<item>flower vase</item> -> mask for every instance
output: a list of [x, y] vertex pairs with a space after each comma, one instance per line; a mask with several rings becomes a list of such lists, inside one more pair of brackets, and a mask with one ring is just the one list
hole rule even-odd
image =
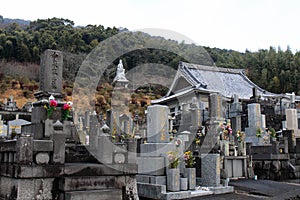
[[225, 140], [222, 140], [221, 143], [221, 148], [223, 151], [225, 156], [229, 156], [229, 141]]
[[188, 190], [188, 178], [180, 178], [180, 191], [184, 191]]
[[239, 141], [238, 144], [238, 156], [246, 156], [246, 146], [245, 142]]
[[260, 145], [264, 145], [265, 143], [263, 138], [261, 137], [257, 137], [258, 139], [258, 143], [256, 144]]
[[45, 122], [44, 129], [45, 127], [44, 132], [43, 138], [44, 137], [48, 138], [52, 135], [53, 131], [53, 124], [54, 124], [53, 120], [49, 119], [46, 119]]
[[184, 177], [187, 178], [188, 178], [188, 189], [191, 190], [195, 190], [196, 186], [196, 169], [194, 168], [185, 168], [184, 171]]
[[167, 170], [167, 190], [170, 191], [175, 192], [180, 190], [180, 172], [179, 168], [172, 168]]

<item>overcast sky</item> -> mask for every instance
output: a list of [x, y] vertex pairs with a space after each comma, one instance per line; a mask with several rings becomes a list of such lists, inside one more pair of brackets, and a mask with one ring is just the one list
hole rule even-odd
[[271, 46], [276, 47], [280, 46], [284, 50], [289, 45], [294, 52], [300, 50], [300, 0], [113, 0], [97, 1], [87, 0], [83, 1], [59, 0], [41, 1], [43, 0], [2, 0], [0, 4], [0, 15], [6, 18], [18, 18], [30, 20], [43, 19], [55, 17], [66, 18], [74, 21], [76, 25], [100, 24], [106, 27], [125, 27], [131, 30], [150, 28], [154, 28], [167, 29], [181, 34], [189, 38], [198, 45], [237, 50], [243, 52], [247, 49], [251, 51], [256, 51], [259, 49], [267, 49]]

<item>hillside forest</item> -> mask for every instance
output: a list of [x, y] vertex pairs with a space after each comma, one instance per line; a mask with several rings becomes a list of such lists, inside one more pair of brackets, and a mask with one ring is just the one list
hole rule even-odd
[[[28, 101], [34, 101], [34, 92], [38, 90], [38, 80], [40, 56], [43, 51], [47, 49], [53, 49], [62, 51], [64, 55], [63, 80], [64, 80], [63, 89], [67, 96], [66, 99], [71, 100], [73, 84], [77, 72], [82, 62], [91, 51], [98, 45], [105, 40], [123, 31], [131, 32], [126, 29], [119, 29], [115, 27], [106, 27], [99, 25], [75, 26], [72, 20], [59, 18], [41, 19], [23, 24], [13, 21], [5, 22], [4, 18], [0, 15], [0, 104], [12, 94], [17, 100], [19, 108]], [[271, 47], [253, 52], [246, 49], [245, 52], [240, 52], [231, 50], [198, 46], [194, 44], [185, 44], [184, 41], [180, 42], [159, 38], [162, 43], [169, 42], [179, 51], [183, 51], [187, 54], [192, 56], [200, 54], [205, 49], [210, 56], [213, 62], [208, 60], [198, 64], [212, 65], [214, 64], [219, 67], [245, 69], [246, 75], [255, 83], [259, 86], [271, 92], [278, 93], [287, 93], [294, 92], [300, 96], [300, 52], [293, 53], [289, 47], [283, 49], [280, 47]], [[158, 63], [167, 65], [177, 69], [179, 60], [185, 60], [178, 55], [167, 51], [148, 48], [143, 49], [137, 50], [121, 56], [126, 71], [144, 63]], [[110, 107], [110, 99], [113, 88], [111, 84], [119, 58], [117, 58], [112, 65], [105, 73], [104, 79], [99, 82], [94, 100], [96, 104], [98, 112], [102, 112]], [[159, 98], [165, 94], [166, 88], [155, 85], [141, 87], [132, 97], [130, 107], [132, 112], [137, 109], [143, 112], [145, 108], [144, 105], [148, 105], [151, 99]], [[146, 45], [144, 41], [151, 40], [152, 36], [142, 33], [129, 33], [132, 34], [144, 34], [144, 40], [139, 43], [141, 48]], [[123, 38], [122, 43], [126, 44], [134, 42], [131, 36], [127, 38]]]

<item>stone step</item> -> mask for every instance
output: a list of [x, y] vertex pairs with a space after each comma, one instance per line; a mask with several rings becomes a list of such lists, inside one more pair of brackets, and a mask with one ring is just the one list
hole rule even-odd
[[60, 199], [68, 200], [72, 200], [89, 199], [106, 200], [110, 199], [111, 200], [118, 199], [122, 199], [122, 190], [118, 189], [111, 189], [107, 190], [95, 190], [83, 191], [79, 191], [65, 192], [64, 196], [62, 193], [61, 197], [62, 196], [65, 198], [62, 197]]

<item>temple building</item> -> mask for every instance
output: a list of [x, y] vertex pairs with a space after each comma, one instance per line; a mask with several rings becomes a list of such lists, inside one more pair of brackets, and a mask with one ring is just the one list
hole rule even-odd
[[167, 105], [170, 109], [171, 116], [180, 116], [186, 110], [190, 109], [191, 104], [196, 103], [198, 108], [203, 111], [203, 121], [209, 118], [209, 95], [213, 93], [218, 93], [222, 95], [223, 118], [229, 118], [231, 107], [235, 97], [238, 102], [244, 103], [244, 105], [257, 102], [267, 104], [272, 106], [272, 113], [277, 114], [284, 113], [285, 109], [294, 107], [299, 99], [295, 94], [275, 94], [265, 90], [254, 83], [246, 76], [244, 69], [238, 69], [222, 68], [214, 66], [205, 66], [183, 62], [179, 62], [178, 70], [171, 86], [167, 94], [162, 98], [150, 101], [153, 104], [160, 104]]

